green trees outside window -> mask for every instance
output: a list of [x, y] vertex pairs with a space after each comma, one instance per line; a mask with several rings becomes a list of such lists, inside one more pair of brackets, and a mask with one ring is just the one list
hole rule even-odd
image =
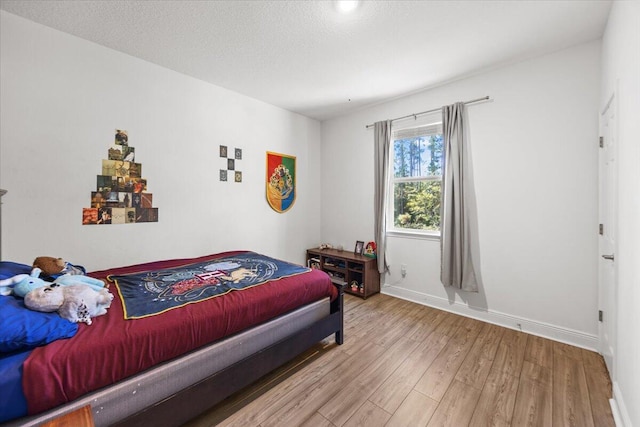
[[441, 134], [431, 134], [393, 140], [393, 224], [396, 229], [431, 231], [440, 231], [440, 212], [443, 148], [443, 138]]

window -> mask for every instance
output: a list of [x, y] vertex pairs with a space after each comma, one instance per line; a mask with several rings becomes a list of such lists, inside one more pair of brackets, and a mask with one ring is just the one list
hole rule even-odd
[[390, 160], [390, 174], [388, 218], [393, 220], [388, 222], [387, 227], [388, 233], [393, 231], [426, 235], [439, 235], [440, 227], [440, 211], [443, 157], [443, 146], [442, 125], [438, 123], [430, 125], [394, 131]]

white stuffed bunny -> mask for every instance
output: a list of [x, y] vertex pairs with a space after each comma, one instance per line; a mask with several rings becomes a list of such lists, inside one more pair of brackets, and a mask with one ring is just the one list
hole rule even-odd
[[54, 283], [48, 286], [40, 287], [27, 293], [24, 300], [25, 306], [33, 310], [43, 312], [58, 312], [60, 316], [74, 323], [83, 322], [90, 326], [92, 322], [91, 318], [106, 314], [107, 310], [110, 306], [114, 296], [105, 288], [96, 291], [89, 286], [84, 284], [79, 284], [63, 286]]

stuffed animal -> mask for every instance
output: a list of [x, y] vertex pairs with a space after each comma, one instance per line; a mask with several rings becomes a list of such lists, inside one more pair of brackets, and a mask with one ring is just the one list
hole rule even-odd
[[76, 284], [85, 284], [98, 291], [104, 287], [104, 281], [86, 276], [72, 275], [64, 275], [59, 277], [52, 282], [48, 282], [38, 277], [41, 272], [39, 268], [34, 268], [30, 274], [20, 274], [4, 280], [0, 280], [0, 293], [3, 295], [9, 295], [12, 293], [17, 296], [24, 298], [29, 292], [37, 288], [55, 284], [65, 286]]
[[61, 286], [57, 284], [51, 284], [51, 285], [34, 289], [27, 294], [24, 300], [25, 306], [35, 311], [46, 312], [57, 312], [62, 317], [72, 322], [77, 323], [81, 322], [91, 325], [93, 316], [94, 317], [106, 314], [107, 310], [110, 306], [114, 296], [104, 288], [96, 291], [87, 285], [83, 284], [77, 284], [66, 286]]
[[14, 284], [10, 282], [10, 279], [6, 279], [4, 280], [0, 280], [0, 295], [4, 296], [8, 296], [12, 294], [13, 290], [12, 286], [10, 285]]
[[33, 269], [30, 274], [19, 274], [9, 278], [0, 281], [0, 293], [3, 295], [9, 295], [13, 294], [19, 296], [24, 297], [28, 291], [37, 287], [49, 285], [50, 283], [39, 278], [40, 273], [40, 269]]
[[43, 277], [49, 277], [53, 279], [65, 274], [76, 275], [84, 275], [87, 271], [81, 266], [76, 266], [66, 261], [61, 258], [57, 258], [45, 256], [40, 256], [35, 259], [32, 267], [41, 269]]

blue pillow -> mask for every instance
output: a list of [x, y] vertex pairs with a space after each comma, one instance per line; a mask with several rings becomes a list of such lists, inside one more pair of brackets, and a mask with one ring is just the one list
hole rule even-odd
[[30, 274], [33, 267], [23, 264], [13, 262], [5, 261], [0, 261], [0, 280], [12, 277], [19, 274]]
[[56, 313], [43, 313], [31, 310], [25, 307], [23, 301], [12, 296], [0, 296], [0, 352], [4, 353], [35, 348], [60, 339], [73, 337], [77, 333], [78, 325], [61, 317]]

